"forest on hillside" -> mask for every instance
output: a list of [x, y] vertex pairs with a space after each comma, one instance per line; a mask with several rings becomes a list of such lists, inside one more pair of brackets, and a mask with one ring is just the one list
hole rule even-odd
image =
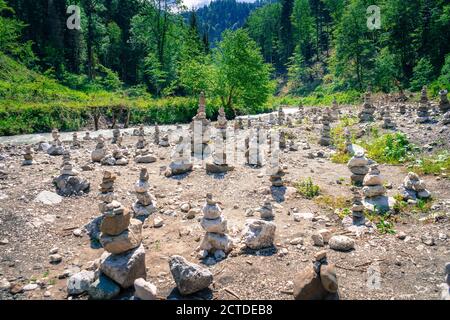
[[[210, 115], [214, 116], [219, 106], [223, 106], [230, 117], [240, 114], [260, 112], [292, 97], [319, 104], [329, 102], [335, 96], [340, 103], [356, 103], [369, 85], [373, 91], [392, 92], [401, 89], [417, 91], [426, 84], [434, 96], [442, 88], [450, 88], [450, 3], [445, 0], [297, 0], [259, 1], [253, 4], [238, 3], [234, 0], [218, 0], [196, 11], [188, 8], [180, 1], [166, 0], [0, 0], [0, 110], [28, 108], [57, 107], [145, 107], [161, 105], [165, 108], [147, 117], [150, 122], [187, 121], [194, 109], [196, 96], [203, 90], [210, 101]], [[368, 26], [376, 20], [368, 8], [375, 5], [379, 8], [379, 24], [375, 29]], [[22, 132], [26, 126], [16, 124], [17, 129], [2, 131], [7, 134]], [[69, 28], [74, 19], [79, 12], [79, 28]], [[75, 6], [81, 10], [70, 11], [68, 6]], [[48, 130], [50, 124], [35, 130]], [[173, 114], [164, 115], [171, 109]], [[68, 128], [77, 127], [71, 123]]]

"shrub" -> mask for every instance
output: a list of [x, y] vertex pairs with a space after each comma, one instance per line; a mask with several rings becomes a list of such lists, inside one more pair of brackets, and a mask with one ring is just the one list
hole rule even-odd
[[310, 177], [305, 180], [301, 182], [296, 183], [295, 186], [298, 192], [303, 196], [308, 199], [312, 199], [320, 194], [320, 188], [319, 186], [314, 184], [311, 178]]
[[378, 134], [373, 134], [376, 138], [372, 141], [362, 141], [360, 144], [366, 149], [368, 157], [379, 163], [394, 164], [398, 164], [407, 161], [410, 156], [413, 149], [413, 145], [409, 143], [408, 139], [406, 137], [403, 133], [399, 133], [387, 134], [377, 137]]

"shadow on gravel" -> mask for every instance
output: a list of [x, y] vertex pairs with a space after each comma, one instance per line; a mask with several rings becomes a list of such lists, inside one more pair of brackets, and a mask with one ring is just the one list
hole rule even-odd
[[285, 201], [285, 195], [287, 188], [283, 186], [284, 187], [273, 187], [272, 185], [271, 189], [271, 193], [274, 200], [279, 203]]
[[192, 294], [184, 296], [180, 294], [178, 288], [174, 288], [167, 297], [167, 300], [212, 300], [213, 298], [213, 293], [211, 289], [207, 288]]

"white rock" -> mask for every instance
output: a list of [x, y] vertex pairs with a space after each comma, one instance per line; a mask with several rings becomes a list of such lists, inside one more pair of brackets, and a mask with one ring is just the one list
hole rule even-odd
[[77, 295], [86, 292], [89, 288], [90, 284], [95, 281], [95, 273], [92, 271], [82, 271], [80, 272], [75, 274], [68, 279], [67, 284], [67, 291], [69, 295]]
[[32, 291], [38, 288], [39, 287], [38, 284], [32, 283], [25, 285], [23, 288], [24, 291]]
[[160, 217], [155, 217], [153, 222], [153, 226], [156, 228], [162, 227], [164, 223], [163, 219]]
[[144, 280], [143, 278], [139, 278], [134, 281], [135, 294], [134, 295], [138, 298], [142, 300], [156, 300], [157, 298], [157, 287], [153, 284]]
[[243, 241], [247, 247], [255, 250], [269, 247], [273, 246], [275, 235], [276, 226], [273, 222], [253, 219], [246, 220], [246, 223], [243, 232]]
[[340, 235], [335, 235], [337, 236], [332, 236], [329, 241], [329, 245], [331, 249], [338, 251], [349, 251], [353, 249], [355, 244], [353, 239], [346, 236]]
[[44, 204], [49, 205], [57, 204], [62, 202], [62, 197], [55, 193], [49, 191], [43, 190], [45, 191], [40, 192], [34, 200], [36, 202], [40, 202]]

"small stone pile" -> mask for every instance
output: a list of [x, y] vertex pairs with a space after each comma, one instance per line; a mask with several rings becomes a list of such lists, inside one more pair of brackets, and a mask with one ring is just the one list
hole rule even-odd
[[323, 113], [322, 118], [322, 124], [321, 137], [319, 143], [322, 146], [329, 146], [331, 143], [331, 135], [330, 130], [331, 130], [330, 126], [331, 120], [331, 112], [329, 108], [326, 108]]
[[364, 212], [365, 208], [363, 203], [362, 201], [362, 197], [359, 190], [356, 187], [353, 192], [352, 207], [351, 206], [352, 216], [352, 224], [358, 226], [364, 225], [365, 223], [365, 219]]
[[429, 101], [427, 95], [427, 89], [424, 85], [421, 92], [421, 97], [417, 111], [417, 116], [416, 123], [426, 123], [430, 121], [429, 112], [429, 108], [430, 106]]
[[35, 163], [33, 159], [33, 154], [34, 152], [31, 146], [29, 145], [27, 145], [23, 154], [24, 159], [22, 163], [22, 165], [26, 166], [27, 165], [31, 165]]
[[335, 265], [327, 263], [327, 256], [326, 251], [320, 251], [315, 254], [313, 264], [309, 266], [295, 276], [293, 294], [295, 300], [338, 300], [339, 298], [337, 277]]
[[340, 113], [339, 110], [339, 106], [335, 97], [333, 99], [331, 110], [331, 120], [334, 121], [334, 122], [339, 120]]
[[115, 165], [119, 166], [123, 166], [128, 164], [128, 160], [123, 154], [123, 153], [117, 145], [115, 145], [111, 153], [106, 155], [101, 161], [101, 164], [104, 165], [115, 166]]
[[144, 217], [148, 216], [156, 211], [157, 211], [157, 205], [155, 197], [148, 191], [150, 187], [148, 182], [149, 180], [149, 176], [148, 172], [146, 168], [141, 168], [139, 179], [135, 184], [135, 190], [137, 197], [137, 201], [133, 203], [132, 207], [135, 217], [144, 216]]
[[76, 133], [75, 131], [72, 135], [72, 148], [76, 149], [81, 147], [81, 143], [78, 139], [77, 131]]
[[273, 220], [275, 216], [274, 215], [272, 204], [269, 197], [265, 197], [263, 205], [258, 209], [258, 211], [260, 214], [261, 219], [266, 220]]
[[386, 189], [383, 184], [384, 182], [377, 164], [371, 164], [369, 170], [369, 171], [364, 178], [362, 191], [364, 198], [363, 203], [366, 209], [373, 212], [381, 211], [382, 212], [388, 211], [393, 205], [393, 199], [386, 196]]
[[145, 141], [145, 136], [141, 135], [139, 135], [138, 138], [138, 140], [135, 146], [137, 150], [138, 149], [142, 149], [146, 148], [147, 144], [146, 139]]
[[120, 129], [116, 127], [113, 130], [113, 135], [111, 143], [113, 144], [117, 144], [119, 139], [120, 139], [121, 136]]
[[272, 187], [282, 187], [284, 186], [283, 177], [286, 174], [282, 167], [279, 163], [275, 163], [277, 164], [271, 166], [270, 171], [271, 169], [269, 180], [270, 178], [270, 180]]
[[371, 101], [371, 93], [367, 91], [364, 97], [364, 102], [362, 107], [362, 111], [360, 112], [358, 116], [360, 120], [360, 122], [370, 122], [374, 121], [374, 114], [376, 110], [376, 109], [372, 102]]
[[90, 133], [88, 132], [86, 132], [84, 138], [83, 136], [83, 140], [88, 141], [92, 140], [91, 139]]
[[91, 158], [93, 162], [101, 162], [102, 159], [106, 156], [107, 152], [106, 148], [105, 147], [105, 141], [102, 135], [99, 135], [96, 140], [98, 142], [97, 143], [94, 150], [93, 150], [91, 154]]
[[52, 132], [52, 136], [53, 140], [50, 147], [48, 148], [47, 152], [48, 154], [53, 156], [62, 155], [65, 153], [65, 148], [64, 148], [60, 139], [59, 131], [57, 129], [53, 129]]
[[404, 200], [408, 200], [427, 199], [431, 197], [431, 193], [426, 189], [426, 186], [423, 180], [421, 180], [417, 174], [413, 172], [409, 172], [405, 178], [403, 184], [399, 187], [399, 191], [402, 196]]
[[216, 260], [221, 260], [233, 249], [233, 242], [227, 233], [228, 232], [227, 221], [222, 214], [222, 210], [213, 198], [212, 194], [208, 193], [206, 196], [206, 201], [202, 209], [203, 217], [201, 221], [201, 226], [206, 232], [206, 233], [200, 245], [200, 250], [204, 250], [202, 256], [205, 257], [209, 254], [213, 254]]
[[60, 175], [52, 180], [54, 185], [55, 185], [57, 193], [62, 196], [66, 196], [81, 195], [88, 192], [90, 188], [90, 183], [86, 180], [79, 176], [79, 171], [75, 170], [72, 162], [71, 161], [71, 157], [69, 152], [66, 152], [63, 156], [63, 162], [62, 167], [60, 171]]
[[134, 159], [136, 163], [152, 163], [157, 161], [157, 159], [154, 155], [152, 150], [149, 148], [143, 148], [145, 149], [136, 150]]
[[382, 128], [387, 129], [395, 129], [396, 125], [395, 124], [392, 120], [389, 107], [386, 107], [384, 111], [383, 118], [383, 123]]
[[99, 190], [99, 197], [102, 202], [98, 205], [103, 217], [100, 226], [100, 242], [106, 252], [101, 256], [100, 265], [100, 271], [105, 275], [113, 280], [124, 289], [131, 287], [136, 279], [146, 277], [145, 256], [145, 250], [142, 244], [142, 222], [136, 219], [131, 219], [130, 212], [123, 207], [120, 202], [115, 200], [114, 191], [114, 182], [116, 178], [111, 172], [105, 170]]
[[206, 117], [206, 103], [205, 96], [203, 92], [201, 92], [199, 100], [199, 104], [197, 113], [195, 117], [193, 117], [190, 127], [192, 134], [192, 139], [191, 143], [192, 147], [192, 154], [200, 155], [203, 159], [207, 157], [209, 153], [208, 148], [208, 144], [210, 140], [210, 129], [209, 131], [210, 121]]
[[161, 137], [159, 142], [159, 146], [164, 147], [169, 147], [170, 145], [169, 139], [169, 135], [168, 133], [164, 133], [162, 137]]
[[172, 153], [171, 157], [172, 161], [169, 166], [165, 172], [165, 176], [168, 177], [185, 173], [192, 171], [193, 167], [193, 164], [191, 160], [190, 150], [190, 146], [187, 138], [180, 135], [179, 140], [177, 145]]
[[351, 176], [351, 180], [353, 184], [357, 184], [358, 185], [362, 184], [365, 176], [369, 171], [368, 164], [369, 166], [370, 160], [365, 157], [364, 153], [359, 151], [351, 158], [347, 164], [348, 167], [352, 174]]

